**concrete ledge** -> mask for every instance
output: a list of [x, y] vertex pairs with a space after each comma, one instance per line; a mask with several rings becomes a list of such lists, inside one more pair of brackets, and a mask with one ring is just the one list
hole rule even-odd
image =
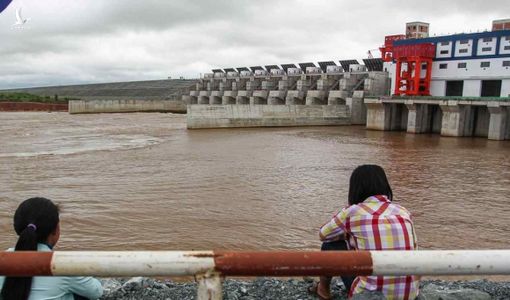
[[88, 101], [80, 100], [71, 100], [69, 103], [69, 113], [72, 114], [97, 113], [112, 113], [135, 112], [161, 112], [186, 113], [187, 108], [185, 102], [181, 100], [176, 101], [162, 100], [86, 100]]
[[327, 105], [327, 94], [329, 94], [325, 91], [319, 90], [309, 90], [307, 94], [305, 104], [308, 105]]
[[278, 90], [274, 91], [270, 91], [269, 93], [268, 100], [268, 104], [271, 105], [281, 105], [285, 104], [285, 99], [287, 92], [288, 91], [282, 90]]
[[223, 96], [222, 99], [222, 104], [225, 105], [232, 104], [236, 104], [237, 91], [225, 91]]
[[222, 99], [224, 92], [222, 91], [211, 91], [211, 95], [209, 97], [209, 104], [222, 104]]
[[193, 96], [182, 95], [184, 96], [182, 96], [182, 100], [186, 105], [189, 104], [198, 104], [198, 98]]
[[287, 93], [286, 100], [286, 104], [289, 105], [293, 105], [300, 104], [304, 105], [305, 103], [306, 93], [305, 91], [289, 90]]
[[329, 92], [328, 99], [328, 105], [336, 105], [345, 104], [346, 102], [346, 100], [349, 96], [349, 92], [347, 91], [341, 91], [333, 90]]
[[188, 105], [187, 126], [189, 129], [210, 128], [249, 127], [310, 126], [350, 125], [351, 119], [349, 108], [345, 105], [316, 105], [312, 106], [298, 105], [211, 105], [207, 106], [193, 105]]

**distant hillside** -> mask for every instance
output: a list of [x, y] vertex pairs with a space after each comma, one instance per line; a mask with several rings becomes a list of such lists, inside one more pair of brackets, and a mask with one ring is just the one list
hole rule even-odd
[[107, 83], [78, 85], [58, 86], [40, 87], [21, 89], [0, 90], [0, 93], [4, 92], [11, 93], [28, 93], [43, 97], [49, 97], [54, 98], [56, 94], [60, 98], [68, 98], [85, 100], [132, 99], [145, 99], [150, 100], [159, 99], [180, 100], [181, 94], [188, 94], [191, 87], [193, 87], [197, 80], [187, 80], [174, 79], [170, 80], [161, 80], [141, 81], [125, 82]]

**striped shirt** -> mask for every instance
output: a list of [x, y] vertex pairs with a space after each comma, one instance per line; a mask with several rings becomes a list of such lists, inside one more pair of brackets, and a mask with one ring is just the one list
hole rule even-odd
[[[404, 207], [393, 203], [384, 194], [370, 197], [361, 203], [349, 206], [343, 209], [320, 229], [320, 239], [325, 242], [336, 240], [340, 237], [345, 237], [350, 249], [361, 250], [414, 250], [418, 248], [411, 215]], [[349, 293], [349, 297], [367, 290], [372, 291], [381, 291], [389, 299], [416, 299], [419, 289], [419, 278], [415, 276], [358, 276], [354, 281]]]

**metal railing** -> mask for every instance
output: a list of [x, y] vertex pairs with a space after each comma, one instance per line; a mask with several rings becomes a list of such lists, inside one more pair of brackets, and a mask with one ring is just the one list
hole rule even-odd
[[222, 299], [222, 287], [221, 278], [227, 276], [289, 276], [392, 275], [396, 276], [409, 275], [510, 275], [510, 250], [423, 250], [421, 251], [356, 251], [298, 252], [294, 251], [276, 252], [182, 251], [90, 251], [86, 252], [72, 251], [38, 252], [34, 251], [0, 252], [0, 275], [7, 276], [88, 276], [111, 277], [147, 276], [198, 276], [198, 299]]

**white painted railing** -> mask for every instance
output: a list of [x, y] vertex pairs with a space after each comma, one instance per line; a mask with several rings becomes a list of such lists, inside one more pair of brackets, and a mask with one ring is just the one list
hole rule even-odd
[[91, 251], [84, 252], [76, 251], [36, 252], [29, 251], [9, 252], [0, 252], [0, 275], [9, 276], [89, 276], [112, 277], [145, 276], [197, 276], [199, 281], [198, 292], [198, 299], [221, 299], [222, 295], [221, 277], [228, 276], [290, 276], [387, 275], [510, 275], [510, 250], [427, 250], [425, 251], [346, 251], [302, 252], [291, 251], [285, 252], [238, 252], [216, 251]]

